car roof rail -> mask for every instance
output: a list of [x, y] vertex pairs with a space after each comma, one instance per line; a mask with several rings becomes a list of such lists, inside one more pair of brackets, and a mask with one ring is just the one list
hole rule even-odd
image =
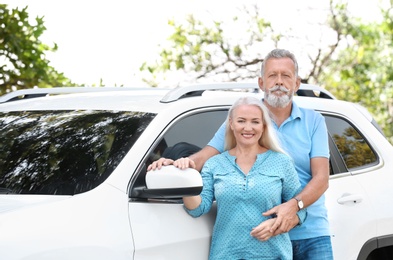
[[49, 95], [69, 94], [76, 93], [96, 92], [117, 91], [143, 90], [150, 89], [146, 87], [144, 88], [138, 88], [116, 87], [56, 87], [52, 88], [41, 88], [23, 89], [14, 91], [0, 96], [0, 103], [10, 102], [13, 101], [22, 100], [39, 97], [43, 97]]
[[[251, 90], [251, 92], [258, 93], [260, 90], [258, 84], [254, 83], [241, 83], [231, 82], [229, 83], [203, 84], [194, 85], [182, 86], [177, 87], [169, 91], [161, 100], [162, 103], [167, 103], [175, 101], [184, 98], [197, 96], [201, 96], [204, 91], [231, 90], [239, 90], [244, 92], [246, 89]], [[307, 84], [301, 84], [299, 89], [296, 94], [297, 96], [313, 97], [331, 99], [336, 99], [335, 96], [325, 89], [315, 85]]]
[[226, 83], [222, 83], [202, 84], [189, 85], [185, 86], [180, 86], [173, 89], [168, 92], [161, 100], [162, 103], [167, 103], [175, 101], [180, 99], [189, 97], [200, 96], [206, 91], [223, 91], [227, 90], [230, 91], [236, 91], [236, 90], [245, 92], [246, 90], [250, 90], [251, 92], [258, 93], [259, 89], [258, 85], [254, 83], [243, 83], [230, 82]]
[[[201, 96], [206, 91], [237, 91], [258, 93], [260, 90], [258, 84], [254, 83], [248, 83], [228, 82], [226, 83], [199, 84], [177, 87], [169, 91], [161, 100], [162, 103], [169, 103], [184, 98], [197, 96]], [[150, 87], [138, 88], [116, 87], [56, 87], [52, 88], [38, 88], [17, 90], [0, 96], [0, 103], [22, 100], [50, 95], [93, 92], [120, 91], [140, 90], [155, 89]], [[330, 92], [325, 89], [315, 85], [306, 84], [302, 84], [296, 94], [300, 96], [336, 99]]]

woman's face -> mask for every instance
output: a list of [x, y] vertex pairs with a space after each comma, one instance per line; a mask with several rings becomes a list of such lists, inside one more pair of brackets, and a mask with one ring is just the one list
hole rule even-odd
[[233, 110], [232, 118], [230, 118], [230, 125], [237, 143], [239, 145], [246, 145], [248, 146], [257, 144], [263, 133], [264, 128], [261, 109], [256, 106], [252, 105], [241, 105]]

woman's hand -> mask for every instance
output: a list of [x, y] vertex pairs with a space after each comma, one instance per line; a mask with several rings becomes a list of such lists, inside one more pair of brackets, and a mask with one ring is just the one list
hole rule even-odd
[[265, 221], [264, 221], [256, 227], [254, 227], [250, 233], [250, 235], [261, 241], [266, 241], [272, 237], [274, 235], [270, 230], [276, 220], [275, 218], [271, 218]]
[[159, 169], [161, 169], [162, 166], [172, 165], [175, 162], [171, 159], [168, 159], [163, 157], [155, 161], [148, 166], [147, 171]]
[[148, 166], [147, 170], [149, 171], [152, 170], [161, 169], [162, 166], [173, 165], [179, 169], [196, 168], [196, 165], [194, 161], [188, 157], [184, 158], [180, 158], [175, 161], [171, 159], [168, 159], [163, 157], [159, 159], [158, 159]]
[[276, 221], [273, 226], [272, 226], [270, 231], [275, 235], [288, 232], [299, 223], [299, 219], [297, 215], [298, 209], [297, 203], [295, 199], [293, 199], [274, 207], [267, 211], [262, 214], [263, 216], [267, 216], [275, 214], [277, 216]]

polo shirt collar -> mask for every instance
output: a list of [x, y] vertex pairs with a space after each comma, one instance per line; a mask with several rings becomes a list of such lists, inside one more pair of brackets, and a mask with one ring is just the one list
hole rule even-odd
[[292, 103], [292, 109], [290, 117], [292, 119], [300, 118], [301, 120], [302, 114], [299, 107], [297, 105], [293, 100]]

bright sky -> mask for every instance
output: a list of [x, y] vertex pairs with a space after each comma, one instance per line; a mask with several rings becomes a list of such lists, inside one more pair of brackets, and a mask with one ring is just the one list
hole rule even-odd
[[[40, 40], [44, 43], [50, 45], [58, 43], [58, 51], [54, 53], [48, 53], [47, 57], [53, 67], [76, 83], [84, 83], [88, 85], [97, 84], [101, 78], [106, 86], [119, 85], [132, 86], [141, 85], [139, 68], [143, 62], [154, 59], [159, 51], [158, 45], [164, 41], [170, 34], [170, 27], [166, 24], [169, 19], [183, 20], [188, 14], [194, 13], [211, 20], [218, 20], [232, 17], [236, 14], [240, 14], [236, 10], [244, 5], [258, 4], [265, 3], [267, 19], [284, 28], [289, 24], [300, 22], [300, 28], [312, 21], [318, 21], [321, 17], [316, 10], [323, 10], [330, 0], [317, 1], [313, 0], [269, 0], [164, 0], [150, 0], [138, 1], [128, 0], [94, 1], [72, 0], [63, 1], [43, 0], [3, 0], [2, 2], [10, 7], [24, 7], [28, 5], [28, 11], [31, 18], [44, 16], [44, 24], [47, 29]], [[361, 16], [370, 16], [377, 11], [378, 0], [351, 0], [354, 4], [354, 13]], [[316, 12], [309, 11], [306, 16], [299, 16], [299, 11], [310, 8]]]

